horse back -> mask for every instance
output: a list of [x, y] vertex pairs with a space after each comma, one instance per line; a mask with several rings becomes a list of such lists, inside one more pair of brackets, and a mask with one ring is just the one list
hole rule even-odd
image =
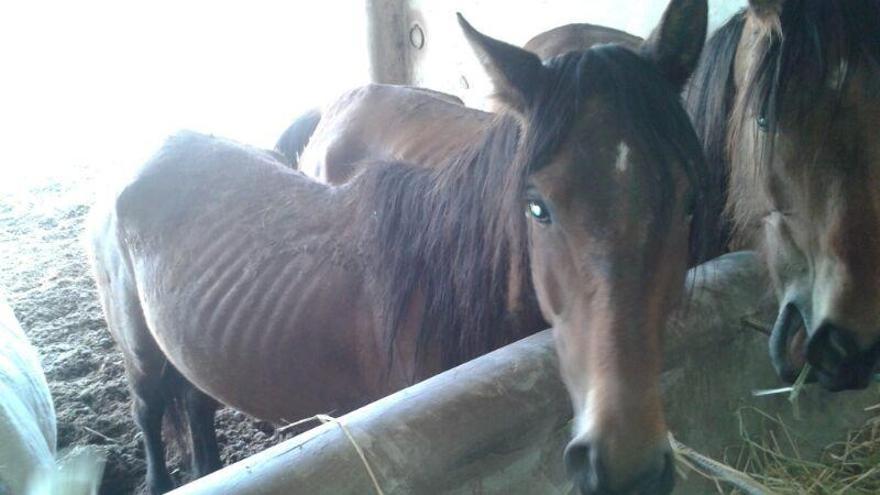
[[322, 118], [301, 157], [298, 168], [306, 174], [323, 182], [334, 184], [344, 183], [362, 169], [364, 161], [400, 161], [423, 167], [436, 167], [442, 165], [450, 156], [475, 143], [484, 133], [492, 117], [489, 113], [466, 107], [454, 96], [420, 88], [378, 84], [371, 84], [349, 91], [325, 109]]

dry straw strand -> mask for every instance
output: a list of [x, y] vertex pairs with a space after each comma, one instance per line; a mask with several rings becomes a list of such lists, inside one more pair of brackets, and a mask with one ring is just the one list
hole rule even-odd
[[[880, 494], [880, 417], [871, 418], [860, 428], [848, 434], [845, 440], [825, 446], [817, 462], [804, 459], [798, 437], [780, 417], [772, 416], [757, 408], [744, 408], [738, 411], [742, 443], [734, 464], [776, 493], [785, 495], [792, 494], [838, 495], [849, 494]], [[768, 432], [757, 438], [751, 436], [745, 426], [746, 422], [742, 417], [747, 414], [752, 414], [765, 423]], [[772, 435], [769, 430], [776, 430]]]
[[303, 424], [315, 421], [319, 421], [323, 424], [330, 423], [336, 424], [343, 432], [355, 450], [370, 478], [374, 489], [377, 495], [385, 495], [372, 468], [363, 451], [345, 424], [339, 419], [326, 414], [317, 414], [317, 415], [299, 420], [288, 424], [278, 429], [279, 433], [284, 432]]
[[766, 487], [747, 474], [720, 462], [703, 455], [677, 441], [670, 431], [669, 441], [677, 460], [696, 472], [712, 481], [720, 488], [719, 481], [723, 481], [734, 485], [749, 495], [775, 495], [775, 492]]

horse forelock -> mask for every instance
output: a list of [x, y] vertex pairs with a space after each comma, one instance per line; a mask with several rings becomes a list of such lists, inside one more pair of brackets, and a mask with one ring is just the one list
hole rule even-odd
[[[766, 212], [767, 199], [760, 191], [768, 181], [777, 134], [783, 125], [813, 136], [796, 150], [801, 156], [796, 161], [800, 173], [808, 180], [821, 180], [823, 175], [814, 173], [811, 167], [821, 165], [815, 158], [828, 143], [829, 130], [840, 124], [842, 101], [858, 73], [880, 74], [880, 0], [827, 1], [823, 0], [787, 0], [778, 18], [778, 29], [766, 29], [759, 34], [766, 39], [749, 46], [754, 50], [752, 65], [727, 112], [712, 117], [705, 114], [713, 107], [691, 107], [707, 150], [723, 150], [726, 167], [741, 185], [730, 189], [728, 211], [734, 223], [736, 237], [752, 235], [757, 217]], [[718, 63], [733, 67], [736, 49], [730, 50], [731, 43], [739, 43], [739, 35], [726, 40], [725, 52], [707, 45], [707, 57], [725, 55]], [[715, 91], [714, 98], [729, 98], [734, 91], [731, 77], [723, 94], [716, 90], [721, 81], [714, 81], [701, 91]], [[741, 13], [737, 22], [741, 34], [747, 16]], [[713, 119], [711, 125], [701, 128], [700, 119]], [[755, 126], [751, 120], [755, 116], [762, 121], [760, 126]], [[723, 149], [717, 145], [721, 138], [726, 144]], [[759, 139], [758, 132], [766, 133], [767, 138]], [[831, 172], [846, 174], [844, 169]]]
[[[652, 159], [643, 162], [648, 169], [641, 172], [651, 175], [658, 187], [663, 207], [673, 207], [676, 199], [675, 173], [684, 173], [690, 186], [694, 204], [694, 219], [690, 242], [689, 262], [695, 265], [711, 254], [717, 229], [712, 213], [714, 196], [710, 194], [710, 179], [700, 145], [678, 95], [653, 64], [625, 47], [613, 44], [597, 46], [583, 52], [571, 52], [545, 62], [549, 73], [535, 95], [532, 110], [526, 117], [526, 127], [515, 167], [516, 172], [510, 185], [516, 189], [505, 194], [508, 201], [521, 201], [529, 175], [547, 165], [567, 140], [574, 138], [571, 131], [580, 123], [596, 118], [587, 107], [597, 103], [605, 107], [639, 148], [651, 154]], [[508, 205], [508, 210], [515, 210], [514, 205]]]

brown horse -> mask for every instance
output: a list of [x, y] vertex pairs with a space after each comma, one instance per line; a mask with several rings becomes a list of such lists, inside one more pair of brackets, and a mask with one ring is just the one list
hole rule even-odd
[[[475, 145], [482, 140], [493, 118], [492, 114], [463, 106], [460, 100], [450, 95], [413, 87], [377, 84], [370, 84], [347, 92], [321, 112], [311, 111], [293, 123], [279, 140], [275, 148], [285, 154], [291, 162], [301, 153], [296, 167], [308, 176], [330, 184], [340, 184], [349, 180], [363, 165], [364, 160], [400, 160], [423, 166], [437, 165], [460, 150]], [[302, 139], [311, 123], [308, 119], [316, 113], [320, 120], [307, 140]]]
[[733, 226], [727, 230], [736, 243], [759, 246], [766, 258], [781, 309], [770, 342], [770, 356], [781, 378], [791, 383], [807, 361], [821, 384], [830, 390], [866, 388], [880, 355], [880, 173], [880, 0], [752, 0], [748, 9], [731, 19], [708, 43], [688, 101], [715, 177], [716, 191], [726, 191]]
[[[286, 156], [286, 161], [311, 177], [330, 184], [343, 184], [361, 169], [365, 160], [400, 160], [419, 166], [441, 165], [447, 157], [482, 140], [492, 118], [492, 114], [463, 106], [462, 101], [451, 95], [422, 88], [379, 84], [370, 84], [349, 91], [322, 111], [312, 110], [297, 119], [278, 140], [275, 149]], [[568, 52], [585, 50], [595, 45], [613, 43], [635, 50], [641, 45], [642, 39], [622, 31], [590, 24], [570, 24], [540, 34], [526, 43], [525, 48], [546, 60]]]
[[445, 166], [415, 167], [393, 163], [373, 164], [341, 187], [319, 183], [277, 161], [272, 154], [203, 135], [184, 133], [172, 138], [104, 208], [96, 208], [90, 233], [97, 284], [111, 332], [122, 350], [134, 398], [134, 415], [144, 434], [149, 489], [158, 493], [172, 486], [165, 463], [161, 424], [167, 405], [180, 404], [189, 426], [196, 474], [202, 475], [220, 466], [212, 419], [218, 402], [270, 421], [283, 422], [328, 411], [344, 412], [552, 324], [558, 343], [562, 373], [574, 404], [578, 424], [565, 458], [583, 493], [669, 493], [674, 482], [660, 395], [661, 333], [668, 315], [681, 295], [686, 266], [700, 257], [706, 180], [699, 144], [677, 95], [698, 58], [705, 36], [706, 0], [675, 0], [640, 55], [614, 45], [569, 53], [542, 65], [536, 55], [481, 35], [462, 20], [464, 31], [508, 107], [490, 123], [481, 143], [454, 155]]
[[614, 43], [637, 51], [643, 42], [641, 38], [623, 31], [603, 26], [584, 23], [574, 23], [555, 28], [535, 36], [524, 45], [525, 49], [534, 53], [544, 60], [548, 60], [554, 57], [568, 52], [585, 50], [593, 46], [601, 44]]

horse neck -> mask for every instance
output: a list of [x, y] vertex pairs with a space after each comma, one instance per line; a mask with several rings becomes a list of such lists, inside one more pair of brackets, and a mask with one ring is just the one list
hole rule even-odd
[[[416, 332], [416, 360], [430, 349], [439, 349], [439, 369], [428, 370], [434, 372], [451, 367], [513, 341], [542, 327], [527, 264], [524, 228], [509, 228], [505, 202], [506, 167], [515, 153], [518, 131], [515, 122], [500, 118], [489, 130], [483, 143], [455, 158], [442, 167], [428, 169], [400, 164], [387, 164], [368, 168], [358, 181], [362, 195], [358, 201], [371, 207], [361, 209], [375, 227], [363, 244], [373, 251], [376, 288], [381, 294], [380, 327], [388, 329], [389, 347], [404, 332]], [[403, 325], [416, 292], [425, 300], [419, 325]]]
[[459, 191], [475, 198], [477, 215], [468, 217], [470, 231], [483, 233], [479, 248], [486, 249], [485, 258], [492, 268], [493, 286], [500, 287], [503, 294], [504, 320], [499, 323], [506, 327], [507, 333], [503, 334], [497, 345], [473, 350], [481, 354], [531, 334], [546, 327], [536, 299], [529, 263], [527, 223], [521, 211], [521, 178], [517, 174], [514, 164], [521, 134], [520, 120], [502, 113], [488, 122], [484, 137], [437, 172], [441, 184], [453, 193]]

